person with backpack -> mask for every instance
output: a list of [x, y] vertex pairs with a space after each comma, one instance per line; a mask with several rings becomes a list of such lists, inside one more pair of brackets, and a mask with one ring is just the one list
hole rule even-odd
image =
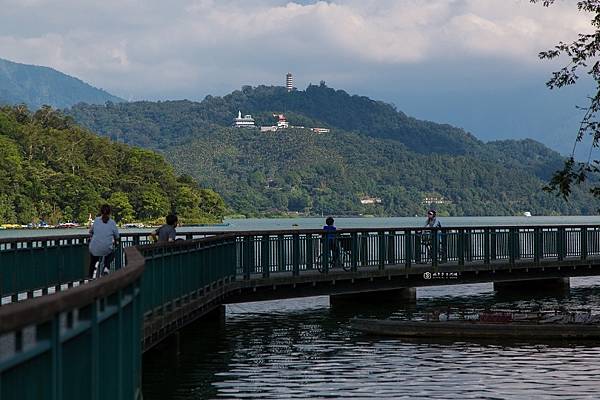
[[94, 275], [99, 276], [100, 274], [107, 275], [110, 271], [110, 265], [114, 257], [114, 249], [119, 239], [119, 232], [116, 223], [111, 217], [111, 207], [107, 204], [103, 204], [100, 209], [100, 215], [95, 218], [89, 231], [91, 237], [89, 243], [90, 262], [89, 269], [89, 278], [94, 278]]

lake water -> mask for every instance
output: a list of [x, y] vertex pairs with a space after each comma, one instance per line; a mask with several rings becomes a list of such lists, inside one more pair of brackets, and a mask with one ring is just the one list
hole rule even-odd
[[195, 399], [218, 398], [239, 399], [258, 398], [277, 399], [300, 398], [487, 399], [598, 399], [600, 395], [600, 343], [528, 343], [493, 341], [467, 341], [411, 340], [366, 336], [352, 330], [348, 323], [353, 316], [407, 319], [422, 316], [427, 312], [453, 307], [483, 308], [490, 306], [513, 308], [539, 307], [544, 309], [585, 307], [600, 313], [600, 278], [573, 278], [571, 294], [562, 298], [545, 297], [505, 300], [495, 297], [491, 284], [466, 285], [418, 289], [417, 303], [412, 305], [389, 304], [330, 307], [328, 297], [227, 305], [226, 321], [223, 325], [198, 323], [184, 330], [181, 337], [181, 354], [177, 357], [174, 345], [167, 343], [145, 354], [143, 364], [143, 390], [145, 399]]
[[[600, 216], [535, 216], [531, 217], [440, 217], [439, 219], [444, 227], [485, 226], [512, 225], [568, 225], [579, 224], [600, 225]], [[282, 230], [295, 229], [320, 229], [324, 224], [325, 218], [282, 218], [278, 219], [225, 219], [226, 226], [184, 227], [178, 227], [177, 232], [216, 231]], [[339, 229], [348, 228], [381, 228], [404, 227], [420, 227], [424, 225], [426, 217], [356, 218], [340, 218], [335, 218], [335, 224]], [[76, 228], [74, 229], [36, 229], [0, 230], [0, 238], [46, 236], [87, 234], [87, 228]], [[129, 229], [120, 229], [121, 233], [149, 232], [153, 229], [148, 228], [142, 229], [131, 228]]]
[[[270, 399], [306, 398], [483, 399], [600, 399], [600, 343], [528, 343], [493, 341], [463, 341], [409, 340], [366, 336], [352, 330], [348, 321], [354, 316], [405, 319], [423, 317], [426, 313], [451, 307], [480, 309], [488, 307], [553, 309], [563, 307], [568, 309], [589, 308], [600, 314], [600, 278], [573, 278], [569, 296], [532, 298], [526, 294], [521, 298], [508, 300], [496, 297], [490, 284], [437, 287], [417, 289], [417, 304], [373, 304], [338, 307], [330, 307], [328, 297], [323, 297], [228, 305], [224, 324], [197, 323], [182, 332], [179, 357], [173, 344], [168, 342], [146, 354], [143, 363], [143, 387], [145, 399], [265, 398]], [[600, 217], [512, 217], [440, 218], [444, 226], [587, 224], [600, 224]], [[290, 229], [294, 223], [299, 228], [321, 228], [324, 219], [299, 218], [270, 220], [234, 220], [227, 230]], [[423, 226], [424, 218], [340, 218], [335, 221], [338, 228]]]

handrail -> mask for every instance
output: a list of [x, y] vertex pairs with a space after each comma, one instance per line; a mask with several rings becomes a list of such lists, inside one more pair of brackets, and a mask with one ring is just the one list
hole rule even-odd
[[[381, 232], [411, 230], [439, 230], [443, 231], [447, 230], [470, 229], [478, 230], [485, 229], [529, 229], [542, 228], [546, 229], [571, 228], [585, 228], [596, 227], [600, 229], [600, 225], [593, 223], [588, 224], [554, 224], [510, 225], [478, 225], [444, 226], [440, 228], [428, 228], [421, 226], [402, 226], [382, 227], [348, 228], [338, 227], [337, 233], [370, 232]], [[226, 234], [234, 234], [239, 236], [273, 234], [271, 235], [288, 234], [315, 234], [324, 232], [320, 228], [309, 229], [301, 229], [293, 228], [291, 229], [281, 229], [275, 230], [271, 229], [257, 230], [233, 230], [211, 231], [178, 231], [177, 236], [192, 236], [196, 235], [209, 236], [220, 236]], [[48, 236], [30, 236], [20, 237], [0, 238], [0, 244], [4, 243], [19, 242], [29, 242], [71, 239], [82, 239], [89, 238], [89, 234], [74, 234], [72, 235]], [[129, 232], [121, 230], [119, 235], [123, 237], [147, 236], [153, 231], [143, 232]]]
[[55, 314], [87, 305], [96, 298], [104, 297], [127, 286], [140, 277], [143, 272], [145, 259], [135, 247], [125, 249], [128, 262], [127, 267], [118, 270], [104, 278], [95, 280], [83, 285], [78, 286], [65, 291], [58, 292], [52, 295], [38, 297], [22, 302], [7, 305], [0, 308], [0, 334], [18, 329], [32, 324], [46, 321], [52, 318]]

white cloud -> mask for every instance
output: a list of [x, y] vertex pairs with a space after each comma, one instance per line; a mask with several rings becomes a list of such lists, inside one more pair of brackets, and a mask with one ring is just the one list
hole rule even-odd
[[573, 39], [579, 31], [589, 29], [589, 16], [577, 12], [573, 2], [563, 2], [549, 8], [531, 5], [528, 0], [457, 0], [341, 1], [302, 3], [274, 1], [219, 1], [205, 0], [164, 2], [157, 0], [107, 0], [100, 2], [68, 0], [30, 0], [24, 1], [0, 0], [0, 7], [7, 11], [0, 14], [0, 57], [21, 62], [48, 65], [124, 96], [158, 97], [206, 93], [225, 82], [236, 88], [241, 83], [259, 84], [271, 75], [271, 84], [289, 69], [303, 70], [308, 77], [317, 70], [323, 78], [339, 76], [343, 79], [362, 79], [365, 70], [374, 75], [379, 69], [452, 60], [454, 64], [483, 59], [501, 60], [518, 68], [530, 68], [536, 61], [536, 54], [560, 40]]

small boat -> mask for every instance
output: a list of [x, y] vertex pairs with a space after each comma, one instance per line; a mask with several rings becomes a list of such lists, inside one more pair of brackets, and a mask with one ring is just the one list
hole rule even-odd
[[526, 210], [523, 214], [523, 216], [527, 217], [531, 217], [532, 216], [531, 212], [527, 211]]
[[398, 336], [408, 338], [477, 338], [500, 339], [547, 340], [582, 339], [600, 339], [600, 325], [596, 324], [576, 323], [551, 323], [517, 322], [499, 323], [468, 320], [456, 321], [416, 321], [365, 319], [355, 318], [350, 321], [353, 328], [364, 333], [377, 335], [392, 336]]
[[68, 228], [75, 228], [79, 227], [79, 224], [71, 222], [67, 222], [65, 223], [61, 223], [55, 226], [55, 228], [65, 229]]
[[124, 228], [142, 228], [147, 227], [142, 223], [128, 223], [123, 225]]
[[21, 225], [19, 224], [1, 224], [0, 226], [4, 229], [21, 229]]

